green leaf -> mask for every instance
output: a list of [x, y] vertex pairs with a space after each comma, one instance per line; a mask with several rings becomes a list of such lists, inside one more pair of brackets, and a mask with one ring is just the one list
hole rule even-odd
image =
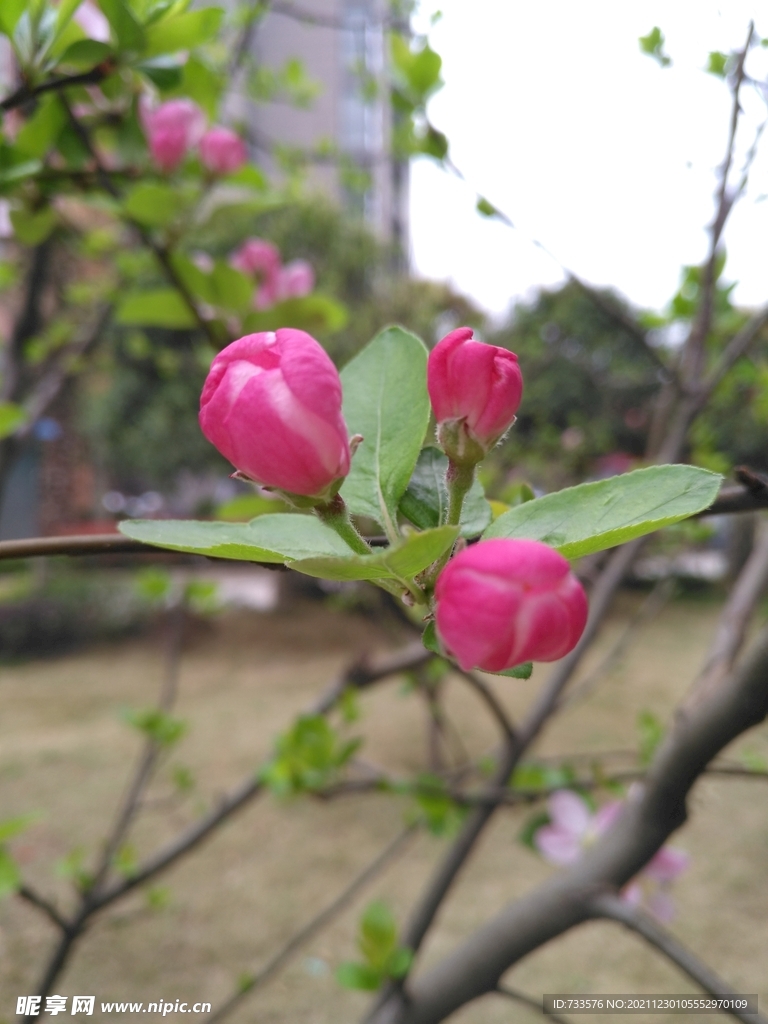
[[60, 59], [60, 64], [74, 65], [80, 68], [89, 68], [97, 66], [113, 53], [112, 47], [105, 43], [90, 39], [79, 39], [74, 42], [65, 50]]
[[368, 580], [383, 579], [410, 580], [440, 557], [454, 541], [459, 533], [456, 527], [445, 526], [413, 534], [399, 544], [370, 555], [351, 554], [345, 557], [318, 557], [288, 562], [289, 567], [310, 576], [336, 580]]
[[172, 581], [168, 572], [155, 567], [147, 567], [138, 573], [136, 580], [136, 588], [139, 595], [142, 599], [153, 603], [165, 600], [171, 594]]
[[663, 51], [665, 38], [659, 27], [655, 26], [647, 35], [639, 38], [639, 42], [642, 52], [650, 56], [657, 61], [662, 68], [667, 67], [671, 65], [671, 60]]
[[244, 315], [252, 306], [254, 290], [254, 285], [251, 279], [224, 261], [217, 261], [211, 275], [211, 279], [214, 292], [214, 303], [222, 308], [233, 311], [240, 315]]
[[175, 219], [179, 212], [181, 204], [179, 195], [177, 190], [163, 184], [145, 182], [136, 185], [128, 193], [123, 205], [125, 213], [134, 220], [143, 225], [151, 227], [159, 227], [167, 225]]
[[484, 539], [499, 537], [536, 539], [552, 546], [566, 557], [572, 559], [621, 544], [682, 520], [706, 509], [716, 498], [722, 478], [719, 474], [688, 465], [665, 465], [650, 467], [596, 482], [584, 484], [547, 495], [513, 508], [496, 519], [483, 535]]
[[191, 55], [183, 67], [180, 91], [183, 95], [195, 101], [206, 113], [211, 120], [215, 120], [220, 96], [224, 83], [223, 76], [198, 57]]
[[382, 525], [390, 538], [397, 535], [397, 511], [399, 502], [406, 489], [418, 459], [430, 414], [430, 406], [426, 386], [427, 351], [422, 341], [402, 328], [394, 326], [381, 331], [341, 372], [344, 395], [343, 412], [350, 434], [361, 434], [364, 439], [354, 456], [351, 471], [340, 491], [352, 513], [370, 517]]
[[727, 54], [719, 51], [711, 51], [708, 55], [708, 61], [705, 70], [709, 73], [721, 78], [725, 78], [727, 73], [727, 67], [729, 58]]
[[18, 151], [29, 157], [37, 159], [43, 158], [55, 142], [66, 121], [66, 113], [57, 96], [50, 95], [43, 98], [34, 114], [23, 126], [16, 137], [15, 146]]
[[190, 328], [196, 326], [196, 319], [179, 292], [172, 288], [161, 288], [130, 292], [118, 305], [115, 316], [116, 323], [127, 325], [155, 326], [176, 329]]
[[[445, 520], [449, 501], [445, 478], [448, 465], [448, 457], [435, 447], [426, 447], [420, 452], [416, 466], [407, 488], [399, 504], [399, 511], [416, 526], [423, 530], [435, 527]], [[463, 503], [460, 527], [461, 536], [469, 538], [477, 536], [490, 524], [492, 518], [491, 509], [480, 483], [476, 478]]]
[[320, 790], [332, 783], [360, 745], [360, 740], [343, 740], [322, 715], [303, 715], [282, 735], [277, 738], [275, 756], [261, 770], [260, 777], [276, 795], [283, 797]]
[[144, 32], [125, 0], [99, 0], [99, 6], [106, 17], [117, 41], [122, 49], [139, 51], [144, 48], [145, 37]]
[[4, 843], [25, 831], [36, 819], [36, 815], [26, 814], [6, 819], [0, 822], [0, 844]]
[[278, 499], [263, 497], [257, 494], [240, 495], [217, 507], [214, 512], [216, 519], [232, 522], [247, 522], [259, 516], [267, 514], [286, 513], [293, 511], [286, 503]]
[[655, 752], [665, 735], [665, 730], [661, 721], [651, 711], [645, 710], [639, 713], [637, 719], [637, 729], [639, 737], [639, 758], [642, 766], [647, 766], [651, 761]]
[[424, 647], [428, 650], [444, 658], [444, 653], [437, 632], [434, 620], [427, 623], [422, 636], [422, 642]]
[[290, 299], [279, 303], [267, 310], [251, 312], [244, 321], [244, 328], [251, 332], [276, 330], [282, 327], [289, 326], [310, 332], [323, 333], [332, 333], [341, 329], [346, 325], [349, 316], [347, 308], [335, 298], [317, 292], [303, 297]]
[[57, 12], [56, 30], [56, 36], [59, 37], [66, 28], [75, 12], [83, 0], [62, 0], [59, 4]]
[[404, 947], [395, 950], [392, 954], [387, 964], [386, 971], [388, 977], [398, 979], [404, 977], [410, 969], [413, 959], [413, 951]]
[[541, 811], [533, 814], [527, 819], [518, 835], [518, 839], [523, 845], [536, 852], [538, 852], [534, 842], [535, 833], [543, 826], [550, 824], [551, 820], [549, 814], [545, 811]]
[[150, 57], [173, 52], [192, 49], [201, 44], [213, 41], [218, 34], [224, 11], [218, 8], [211, 7], [200, 10], [189, 11], [167, 17], [146, 29], [146, 56]]
[[188, 727], [186, 722], [167, 713], [157, 708], [125, 711], [124, 717], [125, 721], [160, 746], [169, 747], [178, 742], [186, 732]]
[[56, 212], [53, 208], [47, 207], [37, 212], [32, 212], [24, 208], [11, 211], [10, 217], [16, 237], [26, 245], [35, 246], [41, 243], [53, 232], [58, 220]]
[[26, 414], [24, 409], [14, 403], [8, 402], [0, 402], [0, 439], [10, 436], [26, 420]]
[[41, 170], [43, 166], [41, 160], [25, 160], [21, 160], [7, 164], [0, 169], [0, 186], [7, 185], [11, 185], [25, 178], [33, 176]]
[[367, 962], [373, 966], [382, 967], [393, 951], [397, 941], [397, 925], [394, 917], [388, 905], [382, 901], [374, 901], [366, 907], [361, 919], [358, 944]]
[[354, 962], [345, 962], [338, 967], [335, 975], [338, 983], [344, 988], [352, 990], [374, 991], [379, 988], [384, 979], [383, 974], [368, 965]]
[[215, 522], [172, 520], [127, 520], [119, 524], [120, 531], [125, 535], [146, 543], [173, 550], [187, 551], [212, 557], [280, 563], [287, 559], [296, 560], [319, 556], [335, 556], [348, 554], [350, 550], [336, 533], [313, 516], [272, 514], [262, 516], [246, 524]]
[[490, 201], [479, 195], [476, 205], [476, 209], [478, 213], [485, 217], [492, 218], [498, 216], [499, 212], [495, 206]]
[[18, 890], [22, 881], [19, 869], [15, 861], [9, 852], [4, 848], [0, 846], [0, 898], [10, 894]]
[[21, 15], [27, 6], [28, 0], [4, 0], [0, 6], [0, 31], [4, 32], [7, 36], [12, 37], [17, 23]]
[[529, 661], [499, 672], [487, 673], [502, 676], [520, 679], [528, 679], [532, 676], [533, 663]]
[[136, 64], [135, 69], [146, 76], [160, 91], [166, 91], [177, 88], [183, 80], [183, 69], [177, 58], [169, 56], [163, 56]]

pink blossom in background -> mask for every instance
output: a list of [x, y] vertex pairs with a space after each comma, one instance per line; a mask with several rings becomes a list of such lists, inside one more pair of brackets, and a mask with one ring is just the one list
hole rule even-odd
[[477, 668], [492, 672], [500, 672], [529, 660], [552, 661], [561, 658], [577, 644], [586, 623], [588, 608], [584, 591], [565, 558], [549, 546], [534, 540], [490, 539], [468, 547], [453, 558], [438, 577], [435, 591], [437, 632], [446, 647], [463, 669]]
[[110, 36], [110, 28], [108, 20], [92, 0], [85, 0], [78, 8], [73, 17], [75, 21], [83, 30], [89, 39], [100, 42], [109, 42]]
[[140, 117], [153, 160], [162, 171], [167, 172], [171, 171], [179, 165], [187, 154], [200, 140], [205, 130], [205, 114], [193, 101], [186, 99], [174, 99], [161, 104], [152, 110], [146, 102], [140, 105]]
[[247, 150], [243, 139], [230, 129], [220, 126], [214, 126], [205, 133], [200, 140], [199, 149], [201, 162], [208, 170], [216, 174], [221, 175], [232, 173], [240, 168], [247, 161]]
[[[585, 850], [613, 825], [624, 806], [623, 801], [609, 801], [594, 814], [580, 796], [571, 790], [561, 790], [551, 795], [546, 803], [551, 821], [534, 832], [533, 843], [546, 861], [559, 866], [565, 866], [575, 863]], [[674, 905], [668, 891], [670, 884], [689, 866], [690, 856], [678, 848], [666, 846], [660, 849], [638, 875], [625, 886], [621, 893], [622, 898], [633, 905], [643, 905], [661, 921], [670, 921], [674, 915]]]
[[505, 349], [473, 340], [473, 330], [464, 326], [453, 331], [440, 341], [430, 353], [428, 364], [428, 388], [431, 402], [438, 424], [454, 420], [463, 420], [471, 437], [488, 451], [513, 423], [522, 397], [523, 381], [516, 355]]
[[294, 298], [301, 298], [309, 294], [313, 291], [315, 280], [313, 268], [307, 261], [298, 259], [290, 262], [281, 268], [279, 273], [277, 291], [279, 301]]
[[214, 359], [201, 396], [200, 423], [204, 435], [239, 470], [258, 483], [299, 495], [321, 496], [350, 469], [348, 433], [341, 411], [342, 393], [338, 371], [317, 341], [304, 331], [286, 328], [246, 336], [224, 348]]

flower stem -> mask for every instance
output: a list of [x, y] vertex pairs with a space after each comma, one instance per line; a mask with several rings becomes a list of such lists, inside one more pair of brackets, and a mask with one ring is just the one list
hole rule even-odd
[[329, 502], [314, 506], [315, 514], [327, 525], [335, 531], [348, 545], [356, 553], [366, 555], [371, 554], [371, 548], [352, 523], [347, 507], [341, 496], [337, 494]]
[[449, 498], [449, 502], [446, 525], [459, 525], [464, 500], [474, 482], [475, 472], [475, 465], [459, 465], [450, 460], [446, 476], [446, 482]]

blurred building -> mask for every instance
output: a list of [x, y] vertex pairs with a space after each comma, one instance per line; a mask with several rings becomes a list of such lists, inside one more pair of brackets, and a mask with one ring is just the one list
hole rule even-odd
[[278, 80], [290, 61], [299, 60], [308, 79], [319, 87], [309, 105], [301, 107], [282, 99], [255, 103], [240, 100], [234, 113], [247, 120], [253, 145], [260, 162], [278, 173], [280, 149], [305, 155], [309, 161], [308, 181], [341, 205], [360, 214], [381, 238], [396, 242], [403, 253], [407, 251], [408, 164], [391, 158], [392, 111], [389, 96], [388, 49], [386, 35], [392, 7], [390, 0], [301, 0], [294, 2], [274, 2], [255, 29], [250, 47], [257, 66], [270, 69]]

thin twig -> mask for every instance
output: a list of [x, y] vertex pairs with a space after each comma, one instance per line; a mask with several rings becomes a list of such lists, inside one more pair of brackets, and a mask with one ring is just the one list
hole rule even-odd
[[[495, 990], [496, 994], [515, 1001], [527, 1006], [536, 1011], [541, 1015], [543, 1014], [543, 1005], [541, 1000], [536, 1000], [529, 996], [515, 989], [500, 984]], [[557, 1014], [551, 1013], [546, 1016], [557, 1024], [570, 1024], [568, 1019]]]
[[492, 689], [475, 673], [454, 666], [453, 671], [472, 687], [486, 705], [497, 722], [506, 740], [511, 743], [516, 743], [516, 732], [511, 720]]
[[[595, 916], [612, 920], [620, 923], [643, 938], [676, 965], [708, 994], [714, 996], [734, 996], [739, 994], [674, 936], [638, 907], [633, 906], [615, 895], [606, 893], [594, 898], [591, 903]], [[759, 1013], [745, 1013], [735, 1009], [721, 1011], [746, 1023], [768, 1024], [768, 1018]]]
[[242, 986], [207, 1018], [205, 1024], [212, 1024], [221, 1020], [237, 1007], [244, 998], [262, 986], [283, 968], [292, 957], [354, 900], [358, 893], [374, 879], [398, 856], [404, 852], [408, 843], [418, 832], [417, 825], [410, 825], [391, 841], [332, 901], [290, 938], [280, 950], [271, 957], [263, 967], [245, 981]]
[[0, 103], [0, 111], [6, 112], [12, 109], [22, 106], [38, 96], [50, 91], [59, 91], [72, 87], [97, 84], [102, 81], [114, 71], [116, 65], [108, 59], [89, 71], [77, 75], [56, 77], [33, 87], [24, 84]]
[[61, 931], [67, 933], [69, 926], [68, 921], [58, 910], [53, 903], [48, 900], [27, 884], [22, 884], [16, 892], [16, 895], [45, 913], [48, 917]]

